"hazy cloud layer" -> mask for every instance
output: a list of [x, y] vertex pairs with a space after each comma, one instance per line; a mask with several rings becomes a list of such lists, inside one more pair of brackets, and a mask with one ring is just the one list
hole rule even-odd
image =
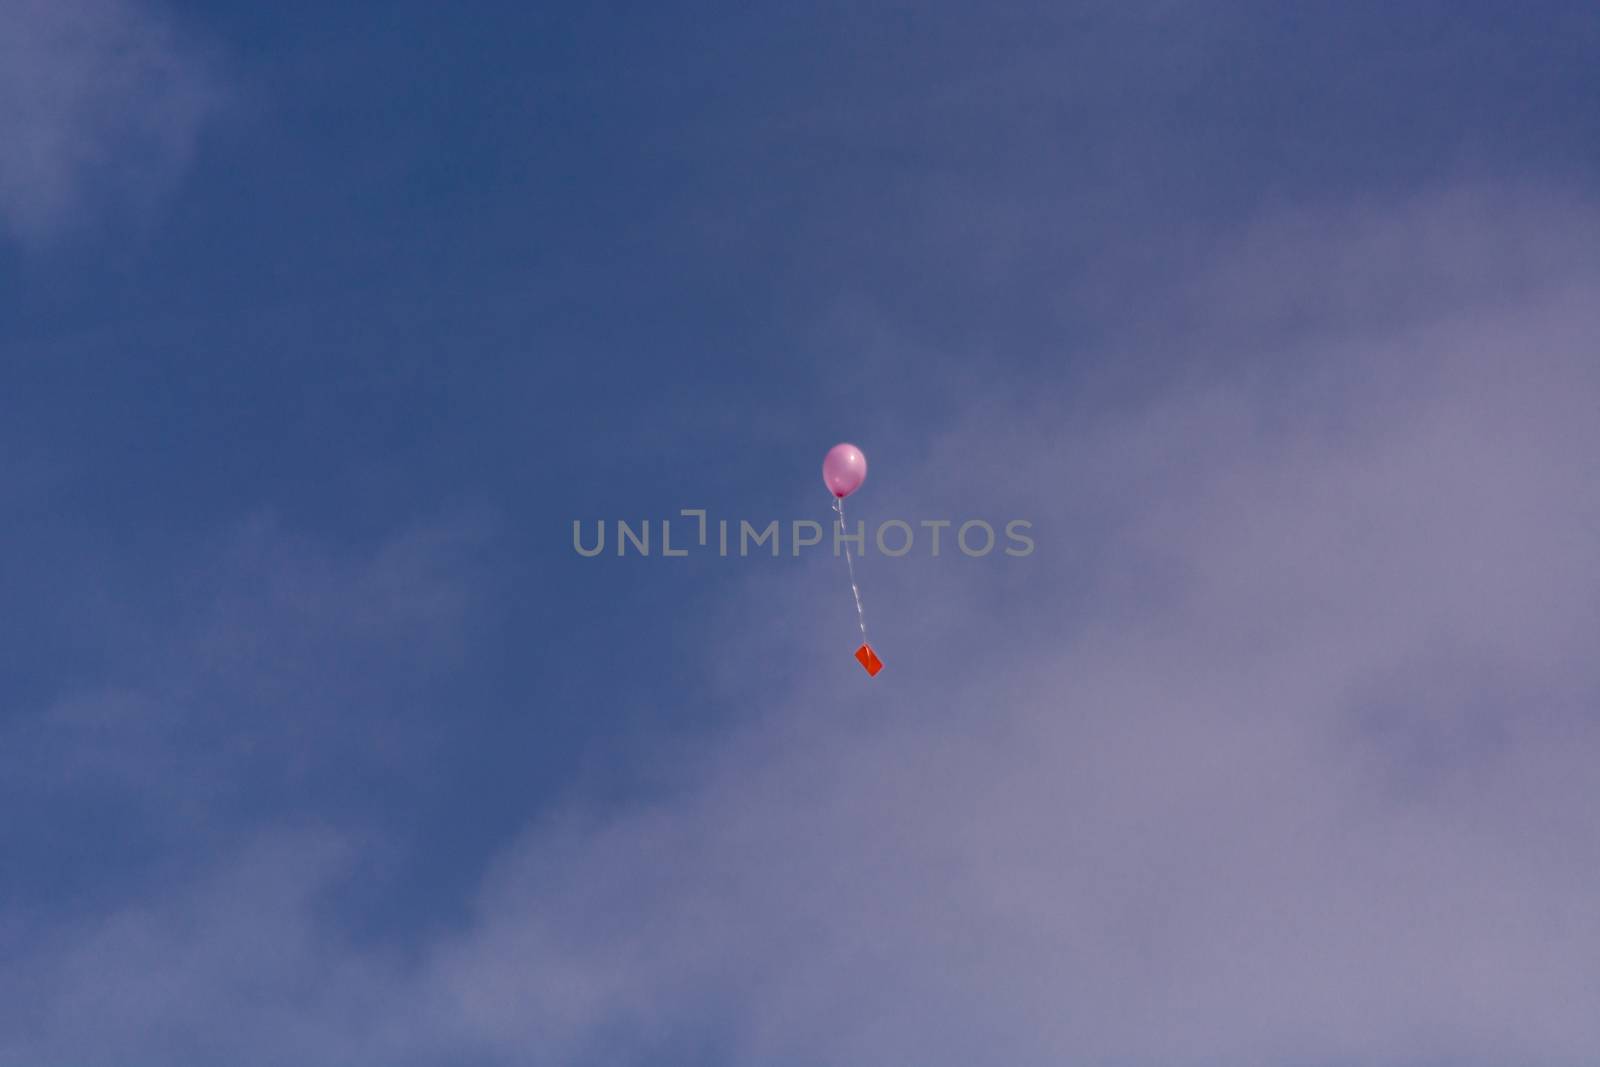
[[[1593, 906], [1600, 847], [1592, 826], [1600, 575], [1600, 366], [1600, 261], [1592, 209], [1545, 193], [1472, 190], [1397, 203], [1281, 211], [1178, 272], [1100, 356], [1194, 353], [1189, 370], [1157, 388], [1130, 387], [1114, 375], [1033, 396], [968, 397], [964, 420], [931, 435], [927, 463], [862, 510], [922, 500], [1033, 519], [1040, 550], [1027, 560], [866, 560], [863, 587], [889, 670], [870, 683], [847, 660], [852, 611], [836, 561], [753, 573], [705, 667], [747, 711], [738, 728], [698, 744], [661, 749], [657, 799], [616, 813], [583, 805], [530, 829], [487, 877], [466, 924], [406, 958], [348, 944], [317, 902], [345, 879], [362, 840], [291, 826], [216, 857], [210, 872], [103, 919], [17, 937], [3, 979], [13, 1006], [0, 1063], [114, 1063], [136, 1058], [284, 1062], [1019, 1064], [1583, 1063], [1600, 1044], [1600, 923]], [[438, 590], [372, 601], [345, 593], [393, 586], [381, 558], [322, 601], [457, 610]]]
[[170, 188], [191, 158], [200, 129], [219, 104], [218, 84], [208, 57], [176, 27], [162, 7], [139, 0], [0, 0], [0, 145], [0, 228], [29, 245], [81, 227], [110, 206], [139, 209]]
[[[704, 1039], [737, 1062], [788, 1063], [1578, 1063], [1600, 1042], [1589, 1004], [1600, 985], [1600, 926], [1589, 904], [1600, 852], [1585, 812], [1592, 796], [1600, 481], [1597, 477], [1596, 258], [1576, 254], [1594, 216], [1549, 200], [1477, 193], [1351, 216], [1346, 210], [1271, 220], [1181, 288], [1205, 341], [1236, 346], [1186, 384], [1108, 415], [1052, 396], [1025, 410], [1001, 401], [943, 439], [920, 484], [959, 480], [974, 507], [1026, 506], [1039, 526], [1040, 553], [949, 582], [947, 570], [876, 565], [868, 600], [924, 621], [879, 628], [891, 670], [872, 686], [834, 679], [839, 641], [805, 636], [849, 621], [820, 606], [737, 662], [815, 657], [819, 681], [767, 704], [762, 723], [693, 772], [694, 785], [654, 810], [566, 836], [537, 832], [486, 890], [481, 929], [445, 953], [435, 979], [460, 1001], [464, 1032], [490, 1039], [510, 1062], [538, 1048], [556, 1062]], [[916, 675], [917, 646], [937, 648], [941, 669]]]

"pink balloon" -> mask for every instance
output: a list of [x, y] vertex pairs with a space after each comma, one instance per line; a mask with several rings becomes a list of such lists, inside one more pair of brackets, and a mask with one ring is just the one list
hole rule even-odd
[[822, 471], [825, 484], [835, 497], [844, 498], [857, 490], [865, 480], [867, 473], [867, 462], [864, 455], [855, 445], [841, 442], [829, 450], [824, 459]]

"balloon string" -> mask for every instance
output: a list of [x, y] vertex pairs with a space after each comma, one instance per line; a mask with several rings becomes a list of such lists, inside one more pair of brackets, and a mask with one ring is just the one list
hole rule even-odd
[[861, 632], [863, 645], [867, 644], [867, 637], [861, 600], [853, 568], [853, 562], [849, 548], [842, 504], [842, 498], [836, 497], [834, 503], [839, 519], [839, 527], [844, 546], [851, 586], [858, 614], [858, 624]]

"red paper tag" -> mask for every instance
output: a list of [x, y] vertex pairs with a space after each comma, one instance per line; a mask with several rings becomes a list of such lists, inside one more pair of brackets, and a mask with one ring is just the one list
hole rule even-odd
[[864, 643], [855, 653], [855, 657], [861, 664], [870, 676], [874, 676], [883, 668], [883, 663], [869, 645]]

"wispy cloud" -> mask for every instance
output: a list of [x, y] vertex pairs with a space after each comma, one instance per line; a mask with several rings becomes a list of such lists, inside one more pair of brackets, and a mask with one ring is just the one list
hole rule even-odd
[[[107, 590], [81, 624], [85, 641], [97, 640], [116, 652], [40, 702], [8, 707], [0, 718], [0, 778], [13, 805], [49, 811], [56, 833], [103, 844], [119, 840], [118, 856], [135, 866], [192, 863], [195, 856], [255, 834], [264, 822], [303, 816], [362, 780], [417, 778], [441, 729], [429, 688], [460, 663], [484, 583], [479, 559], [492, 540], [493, 521], [479, 512], [464, 512], [401, 529], [365, 550], [336, 551], [266, 515], [255, 516], [212, 544], [196, 545], [188, 571], [173, 576], [165, 612]], [[72, 852], [27, 819], [3, 827], [14, 856], [41, 854], [44, 863]]]
[[31, 245], [80, 228], [110, 207], [141, 209], [170, 188], [190, 162], [200, 130], [222, 101], [214, 64], [161, 7], [143, 0], [2, 0], [0, 14], [0, 146], [0, 231]]

